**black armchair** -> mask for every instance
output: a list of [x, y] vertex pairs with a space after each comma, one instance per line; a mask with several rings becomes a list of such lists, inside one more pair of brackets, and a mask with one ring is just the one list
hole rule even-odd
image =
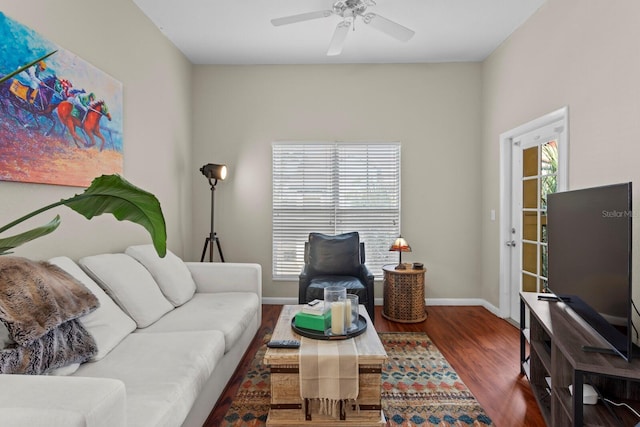
[[342, 286], [346, 288], [348, 293], [358, 295], [360, 304], [364, 304], [373, 323], [374, 320], [374, 277], [365, 265], [365, 255], [364, 242], [359, 242], [359, 234], [354, 232], [333, 236], [317, 233], [309, 233], [309, 240], [305, 242], [304, 267], [299, 277], [299, 303], [303, 304], [316, 299], [324, 299], [324, 288], [331, 286]]

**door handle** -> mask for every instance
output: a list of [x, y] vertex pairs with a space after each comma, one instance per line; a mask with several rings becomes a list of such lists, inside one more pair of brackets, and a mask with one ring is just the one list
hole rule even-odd
[[516, 245], [516, 244], [515, 240], [511, 240], [506, 242], [506, 246], [513, 247], [517, 246]]

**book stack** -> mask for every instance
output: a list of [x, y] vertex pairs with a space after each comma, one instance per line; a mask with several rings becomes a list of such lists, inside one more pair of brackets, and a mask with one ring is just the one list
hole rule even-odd
[[300, 312], [295, 315], [295, 323], [296, 327], [301, 328], [324, 332], [326, 329], [330, 328], [331, 322], [331, 310], [325, 310], [324, 301], [322, 300], [315, 300], [306, 304], [305, 304]]

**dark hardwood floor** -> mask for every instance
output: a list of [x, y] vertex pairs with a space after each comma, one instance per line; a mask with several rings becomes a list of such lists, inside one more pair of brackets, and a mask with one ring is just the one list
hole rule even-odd
[[[472, 306], [428, 306], [429, 317], [424, 322], [412, 324], [396, 323], [385, 319], [381, 314], [382, 307], [376, 306], [375, 329], [380, 332], [402, 332], [419, 331], [426, 332], [474, 395], [497, 427], [541, 427], [546, 425], [539, 410], [526, 378], [520, 375], [519, 362], [519, 330], [506, 321], [495, 316], [482, 307]], [[259, 339], [255, 339], [204, 426], [215, 427], [223, 424], [222, 420], [225, 415], [243, 377], [249, 363], [253, 358], [260, 343]], [[262, 326], [256, 337], [261, 337], [264, 332], [272, 330], [280, 313], [281, 305], [264, 305]]]

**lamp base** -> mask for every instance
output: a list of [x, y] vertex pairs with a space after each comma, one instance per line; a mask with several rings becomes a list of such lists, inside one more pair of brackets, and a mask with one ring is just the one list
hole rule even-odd
[[209, 262], [213, 262], [213, 243], [215, 243], [217, 247], [221, 262], [225, 262], [220, 243], [219, 239], [215, 232], [205, 239], [204, 246], [201, 257], [200, 262], [204, 262], [205, 257], [208, 247], [209, 249]]
[[407, 268], [405, 264], [402, 263], [398, 264], [395, 268], [395, 270], [406, 270]]

